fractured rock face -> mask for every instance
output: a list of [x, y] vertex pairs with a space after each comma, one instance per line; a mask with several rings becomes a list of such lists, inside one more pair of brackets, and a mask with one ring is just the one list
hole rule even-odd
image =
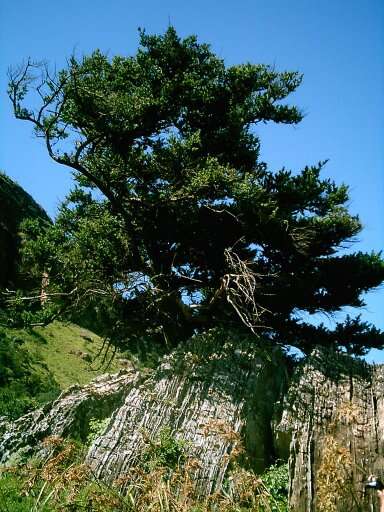
[[16, 454], [30, 455], [42, 452], [42, 440], [47, 436], [76, 437], [86, 441], [89, 437], [91, 419], [109, 419], [104, 430], [90, 446], [86, 459], [94, 474], [109, 482], [126, 477], [130, 469], [138, 465], [149, 441], [155, 441], [165, 428], [177, 439], [184, 441], [188, 456], [193, 462], [193, 479], [196, 495], [205, 496], [221, 489], [230, 461], [242, 444], [247, 453], [247, 462], [259, 473], [277, 457], [289, 459], [290, 481], [290, 504], [295, 512], [337, 512], [370, 510], [377, 511], [376, 494], [363, 488], [366, 478], [373, 473], [384, 478], [384, 366], [372, 366], [339, 354], [317, 351], [298, 365], [286, 391], [288, 376], [287, 361], [278, 349], [263, 350], [247, 339], [237, 339], [216, 330], [203, 336], [197, 336], [164, 358], [162, 364], [147, 377], [133, 371], [104, 376], [83, 387], [72, 387], [54, 402], [10, 423], [0, 419], [0, 463], [5, 463]]
[[105, 432], [95, 441], [89, 452], [86, 460], [97, 476], [110, 481], [127, 473], [128, 469], [137, 464], [148, 437], [153, 440], [165, 428], [169, 428], [176, 438], [185, 441], [190, 456], [196, 461], [194, 480], [197, 495], [205, 496], [220, 488], [232, 454], [239, 446], [241, 434], [245, 434], [248, 451], [252, 452], [254, 464], [263, 469], [270, 461], [271, 421], [274, 403], [279, 393], [284, 378], [282, 367], [277, 361], [263, 357], [262, 351], [248, 343], [239, 341], [227, 341], [205, 336], [204, 339], [196, 337], [183, 348], [172, 353], [152, 376], [139, 387], [134, 387], [127, 395], [124, 403], [113, 417]]
[[285, 399], [283, 414], [275, 429], [276, 444], [285, 447], [287, 438], [291, 438], [289, 463], [290, 471], [290, 503], [294, 511], [303, 512], [378, 510], [376, 493], [365, 489], [364, 483], [368, 476], [373, 473], [383, 477], [384, 470], [384, 367], [368, 365], [361, 361], [337, 354], [317, 351], [298, 368]]
[[175, 439], [181, 439], [185, 444], [189, 460], [193, 460], [193, 478], [196, 495], [206, 496], [220, 488], [231, 459], [244, 443], [254, 469], [263, 470], [273, 459], [271, 451], [272, 439], [271, 423], [275, 403], [286, 381], [284, 358], [279, 350], [265, 351], [255, 345], [254, 340], [235, 340], [224, 333], [214, 331], [203, 336], [197, 336], [165, 358], [159, 368], [146, 378], [134, 372], [108, 376], [96, 380], [84, 387], [72, 387], [51, 404], [2, 427], [3, 433], [0, 443], [0, 462], [5, 462], [17, 452], [29, 455], [41, 451], [41, 441], [47, 436], [73, 436], [86, 441], [90, 420], [111, 417], [103, 432], [92, 444], [85, 459], [95, 475], [109, 482], [124, 478], [129, 469], [137, 465], [150, 440], [155, 440], [164, 429], [170, 431]]
[[107, 374], [94, 380], [89, 384], [83, 387], [77, 386], [72, 386], [58, 397], [55, 401], [25, 415], [13, 422], [0, 421], [0, 463], [6, 463], [19, 455], [28, 456], [38, 453], [42, 448], [42, 442], [47, 436], [73, 437], [85, 440], [88, 433], [90, 419], [102, 419], [108, 417], [123, 401], [125, 396], [129, 391], [139, 380], [139, 375], [135, 372], [128, 372], [122, 371], [114, 375]]

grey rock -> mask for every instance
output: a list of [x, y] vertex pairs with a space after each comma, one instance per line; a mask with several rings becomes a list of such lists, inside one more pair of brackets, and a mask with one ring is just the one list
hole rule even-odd
[[18, 458], [17, 453], [25, 457], [33, 455], [43, 449], [42, 441], [48, 436], [71, 437], [78, 438], [85, 441], [89, 432], [89, 422], [91, 418], [100, 419], [108, 417], [123, 401], [125, 396], [133, 386], [139, 382], [139, 375], [134, 372], [121, 371], [114, 375], [107, 374], [94, 380], [89, 384], [83, 387], [74, 385], [60, 395], [55, 401], [25, 415], [13, 422], [0, 421], [0, 463], [4, 464]]
[[[276, 456], [289, 461], [290, 483], [289, 493], [290, 505], [295, 512], [321, 512], [319, 472], [331, 440], [335, 448], [335, 465], [346, 483], [346, 488], [339, 490], [334, 509], [339, 512], [368, 510], [377, 511], [376, 494], [364, 489], [364, 482], [370, 473], [384, 477], [384, 366], [370, 366], [359, 360], [319, 349], [299, 364], [290, 379], [285, 358], [278, 348], [265, 350], [250, 340], [233, 340], [229, 335], [213, 333], [202, 337], [197, 336], [164, 358], [158, 369], [146, 376], [132, 370], [104, 376], [83, 387], [73, 386], [52, 403], [13, 422], [0, 417], [0, 463], [12, 462], [19, 457], [41, 452], [43, 439], [49, 435], [70, 436], [87, 440], [90, 420], [110, 418], [104, 430], [91, 444], [85, 460], [99, 477], [110, 482], [125, 475], [140, 459], [149, 439], [154, 441], [161, 431], [167, 427], [175, 438], [185, 441], [188, 455], [196, 461], [194, 468], [195, 493], [201, 497], [220, 490], [232, 457], [241, 443], [245, 447], [250, 463], [260, 473]], [[344, 467], [340, 453], [350, 461], [350, 466]]]
[[[297, 368], [284, 402], [280, 420], [276, 422], [274, 433], [276, 448], [280, 453], [289, 454], [290, 487], [289, 492], [290, 505], [296, 512], [315, 512], [322, 509], [321, 504], [324, 494], [320, 489], [319, 470], [326, 469], [325, 458], [327, 453], [333, 467], [337, 470], [336, 478], [345, 483], [339, 487], [333, 510], [343, 512], [347, 511], [378, 510], [376, 493], [365, 489], [364, 482], [371, 473], [384, 477], [384, 365], [374, 366], [347, 356], [322, 350], [315, 352]], [[329, 477], [331, 486], [335, 476], [331, 473]]]
[[263, 468], [270, 462], [271, 421], [273, 413], [273, 405], [279, 395], [285, 376], [281, 362], [283, 357], [276, 351], [276, 358], [268, 358], [251, 343], [212, 338], [208, 343], [197, 337], [167, 357], [157, 371], [139, 387], [132, 387], [120, 409], [115, 413], [107, 430], [92, 444], [86, 459], [96, 475], [109, 481], [125, 474], [131, 466], [136, 464], [148, 438], [153, 439], [165, 428], [169, 428], [176, 438], [185, 441], [189, 454], [197, 463], [193, 474], [196, 494], [205, 496], [220, 489], [232, 454], [237, 449], [242, 437], [256, 467]]

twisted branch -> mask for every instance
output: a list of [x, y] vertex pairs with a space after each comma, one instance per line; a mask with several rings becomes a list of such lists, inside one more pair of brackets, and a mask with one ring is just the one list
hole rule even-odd
[[227, 267], [231, 271], [222, 277], [222, 289], [224, 289], [228, 303], [232, 306], [243, 323], [247, 327], [256, 335], [256, 330], [270, 328], [262, 322], [262, 317], [267, 313], [272, 313], [257, 301], [256, 297], [260, 296], [263, 283], [266, 277], [270, 277], [271, 273], [267, 275], [256, 273], [250, 268], [250, 264], [241, 260], [237, 254], [230, 249], [225, 249], [224, 253]]

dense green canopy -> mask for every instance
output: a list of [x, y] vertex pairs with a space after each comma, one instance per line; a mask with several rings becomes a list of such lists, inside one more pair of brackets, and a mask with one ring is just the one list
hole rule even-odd
[[[362, 307], [362, 294], [384, 281], [384, 264], [379, 254], [337, 253], [362, 230], [359, 219], [347, 212], [348, 188], [321, 177], [323, 162], [294, 173], [284, 169], [272, 173], [259, 158], [260, 143], [254, 129], [258, 122], [297, 123], [303, 118], [300, 110], [284, 101], [300, 85], [301, 77], [297, 72], [279, 72], [266, 65], [245, 64], [228, 67], [205, 44], [199, 44], [194, 36], [182, 40], [171, 27], [160, 37], [140, 32], [140, 47], [135, 56], [110, 58], [97, 51], [83, 59], [70, 58], [67, 68], [52, 77], [46, 67], [29, 62], [10, 74], [9, 93], [16, 117], [33, 122], [37, 136], [44, 138], [51, 158], [73, 169], [78, 185], [61, 208], [54, 227], [41, 237], [31, 222], [25, 229], [30, 238], [25, 247], [25, 264], [36, 272], [48, 271], [50, 307], [72, 316], [84, 311], [98, 316], [114, 343], [135, 338], [163, 339], [169, 345], [220, 324], [232, 329], [247, 329], [279, 343], [296, 345], [306, 350], [318, 342], [345, 347], [356, 352], [384, 343], [384, 335], [367, 324], [349, 320], [332, 332], [322, 327], [314, 328], [302, 322], [303, 312], [332, 314], [347, 306]], [[31, 104], [41, 103], [34, 109], [25, 106], [31, 93]]]

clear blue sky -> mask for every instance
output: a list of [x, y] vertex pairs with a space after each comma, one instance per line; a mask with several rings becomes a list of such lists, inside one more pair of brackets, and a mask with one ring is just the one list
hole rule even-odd
[[[19, 63], [28, 56], [36, 60], [46, 60], [60, 68], [65, 65], [66, 58], [74, 52], [78, 55], [86, 54], [98, 48], [110, 54], [134, 54], [138, 42], [137, 27], [144, 27], [149, 32], [161, 33], [171, 22], [182, 36], [196, 34], [201, 41], [210, 43], [217, 54], [230, 64], [248, 61], [271, 64], [280, 70], [298, 70], [304, 74], [303, 84], [291, 99], [302, 108], [307, 116], [298, 127], [264, 125], [258, 129], [262, 143], [262, 157], [274, 170], [284, 166], [293, 170], [329, 158], [325, 173], [336, 180], [350, 185], [352, 212], [359, 214], [365, 226], [355, 250], [382, 250], [384, 246], [384, 3], [380, 0], [288, 0], [201, 1], [185, 2], [173, 0], [135, 2], [127, 0], [70, 0], [55, 2], [51, 0], [19, 1], [2, 0], [0, 8], [0, 168], [21, 184], [53, 217], [57, 206], [70, 187], [71, 177], [67, 170], [50, 162], [41, 142], [33, 138], [30, 125], [13, 119], [5, 91], [7, 66]], [[384, 329], [384, 293], [383, 289], [368, 294], [364, 318]], [[371, 356], [378, 360], [384, 360], [384, 356], [376, 352]]]

